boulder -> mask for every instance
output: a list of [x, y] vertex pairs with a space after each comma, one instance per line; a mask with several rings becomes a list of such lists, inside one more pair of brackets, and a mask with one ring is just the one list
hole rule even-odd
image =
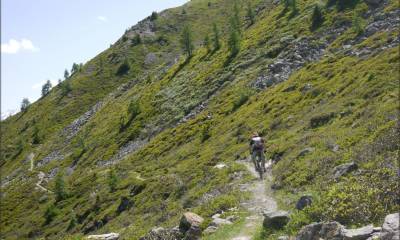
[[296, 240], [316, 240], [323, 239], [338, 240], [342, 240], [343, 238], [343, 231], [344, 227], [340, 224], [337, 222], [328, 222], [326, 223], [314, 223], [305, 226], [301, 229], [296, 237]]
[[312, 203], [312, 196], [306, 195], [304, 196], [303, 196], [297, 201], [296, 205], [296, 209], [301, 210], [302, 210], [306, 207], [311, 205]]
[[346, 174], [358, 169], [358, 165], [356, 163], [352, 162], [351, 163], [343, 164], [335, 167], [333, 175], [334, 179], [337, 179]]
[[119, 234], [117, 233], [107, 233], [109, 234], [95, 235], [90, 235], [86, 238], [88, 239], [101, 240], [115, 240], [119, 239]]
[[394, 213], [386, 216], [384, 222], [382, 226], [381, 239], [384, 240], [390, 240], [388, 239], [395, 240], [399, 240], [399, 213]]
[[201, 230], [200, 226], [204, 219], [198, 215], [194, 213], [190, 212], [185, 212], [187, 213], [184, 213], [180, 221], [179, 228], [180, 232], [185, 235], [184, 239], [190, 240], [195, 239], [199, 239], [201, 236]]
[[299, 232], [296, 237], [296, 240], [311, 240], [318, 239], [319, 233], [322, 227], [322, 223], [313, 223], [303, 227]]
[[178, 228], [169, 229], [165, 229], [161, 227], [155, 227], [157, 228], [153, 228], [146, 236], [140, 238], [140, 240], [171, 240], [182, 239], [182, 234], [180, 233]]
[[323, 224], [322, 225], [321, 229], [319, 232], [319, 237], [323, 239], [329, 239], [336, 240], [343, 239], [343, 234], [344, 228], [340, 223], [336, 222], [328, 222]]
[[345, 229], [344, 232], [344, 240], [365, 240], [369, 238], [372, 234], [374, 230], [373, 225], [369, 225], [367, 226], [355, 229]]
[[279, 229], [285, 226], [289, 221], [290, 220], [289, 213], [285, 211], [274, 211], [272, 212], [265, 212], [263, 213], [264, 217], [263, 226], [266, 228], [270, 228]]

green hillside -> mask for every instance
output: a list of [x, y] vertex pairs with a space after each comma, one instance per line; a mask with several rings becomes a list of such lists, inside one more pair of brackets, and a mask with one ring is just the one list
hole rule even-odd
[[[234, 57], [230, 54], [228, 42], [231, 34], [230, 19], [235, 13], [233, 0], [192, 0], [183, 6], [154, 14], [131, 28], [114, 44], [84, 65], [81, 70], [66, 80], [71, 86], [71, 92], [64, 94], [60, 84], [25, 110], [1, 122], [1, 239], [77, 239], [88, 234], [118, 232], [123, 239], [138, 239], [155, 226], [172, 227], [178, 225], [182, 212], [194, 212], [205, 218], [204, 229], [216, 212], [237, 207], [250, 196], [239, 190], [239, 186], [255, 180], [238, 160], [248, 158], [248, 137], [256, 130], [267, 139], [267, 156], [275, 161], [272, 172], [274, 193], [280, 208], [292, 211], [291, 221], [280, 233], [294, 235], [303, 226], [315, 221], [335, 220], [347, 226], [359, 226], [370, 223], [380, 224], [387, 214], [399, 211], [398, 157], [399, 71], [399, 1], [384, 0], [375, 6], [361, 0], [343, 1], [321, 1], [299, 0], [285, 8], [285, 1], [255, 0], [238, 1], [240, 29], [239, 37], [240, 51]], [[185, 56], [180, 41], [184, 26], [188, 26], [193, 34], [194, 54], [190, 59]], [[355, 161], [359, 170], [338, 179], [332, 177], [335, 166]], [[207, 35], [213, 40], [213, 23], [219, 28], [221, 48], [208, 50], [203, 41]], [[297, 199], [304, 194], [311, 194], [316, 201], [303, 211], [294, 210]], [[275, 239], [277, 234], [261, 229], [254, 233], [255, 239]], [[316, 4], [321, 10], [323, 19], [312, 29], [312, 15]], [[255, 16], [253, 25], [248, 15], [249, 7]], [[65, 194], [53, 194], [60, 191], [60, 185], [65, 185]], [[227, 165], [221, 169], [214, 167], [220, 163]], [[52, 191], [47, 193], [37, 185]]]

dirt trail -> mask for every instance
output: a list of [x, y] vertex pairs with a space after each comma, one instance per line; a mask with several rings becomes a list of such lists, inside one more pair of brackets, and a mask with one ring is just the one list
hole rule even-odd
[[37, 188], [41, 190], [49, 193], [53, 193], [53, 192], [42, 186], [41, 185], [42, 181], [43, 182], [45, 178], [45, 173], [41, 172], [39, 172], [38, 177], [38, 182], [35, 184]]
[[252, 184], [248, 185], [242, 185], [241, 189], [245, 191], [250, 191], [252, 194], [252, 198], [242, 204], [242, 206], [248, 210], [250, 214], [245, 221], [245, 226], [238, 235], [232, 238], [231, 240], [251, 240], [258, 227], [261, 226], [263, 219], [262, 211], [273, 211], [277, 210], [277, 205], [276, 201], [272, 198], [273, 195], [270, 186], [272, 179], [272, 171], [271, 173], [272, 162], [271, 160], [266, 163], [267, 172], [265, 174], [265, 178], [261, 181], [259, 178], [259, 174], [255, 171], [254, 166], [249, 158], [244, 161], [240, 161], [241, 164], [245, 165], [252, 174], [256, 179]]

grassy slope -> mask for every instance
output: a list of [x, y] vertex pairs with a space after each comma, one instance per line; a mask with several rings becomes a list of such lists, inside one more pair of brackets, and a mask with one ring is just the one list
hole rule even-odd
[[[76, 170], [68, 179], [71, 197], [57, 205], [60, 212], [52, 223], [42, 227], [44, 211], [53, 199], [39, 200], [43, 193], [33, 190], [37, 173], [25, 173], [28, 180], [8, 187], [2, 203], [2, 227], [5, 237], [11, 238], [44, 235], [53, 237], [66, 229], [73, 215], [82, 220], [66, 235], [77, 233], [98, 221], [107, 219], [108, 223], [98, 231], [121, 231], [123, 235], [135, 238], [142, 235], [154, 225], [174, 226], [183, 210], [189, 209], [209, 218], [217, 209], [227, 209], [236, 205], [244, 196], [235, 193], [233, 184], [247, 179], [234, 179], [234, 173], [245, 170], [234, 162], [237, 157], [246, 157], [248, 136], [254, 129], [265, 133], [271, 146], [269, 153], [284, 152], [283, 158], [274, 168], [276, 183], [282, 186], [277, 196], [282, 196], [281, 207], [291, 209], [297, 196], [305, 192], [312, 192], [320, 201], [305, 213], [297, 213], [286, 231], [292, 232], [305, 223], [320, 219], [336, 219], [349, 224], [380, 220], [384, 214], [393, 211], [392, 197], [380, 189], [397, 189], [390, 180], [397, 168], [390, 131], [394, 128], [397, 117], [396, 65], [399, 60], [396, 50], [390, 49], [368, 59], [358, 59], [353, 57], [333, 56], [308, 65], [296, 73], [286, 82], [261, 92], [250, 89], [248, 85], [271, 59], [261, 57], [282, 37], [288, 35], [310, 35], [307, 25], [313, 3], [299, 0], [300, 14], [292, 19], [277, 17], [282, 10], [281, 6], [260, 13], [255, 24], [244, 31], [241, 54], [229, 65], [224, 65], [228, 55], [225, 47], [213, 54], [206, 54], [205, 49], [199, 49], [189, 63], [184, 65], [182, 60], [162, 75], [162, 70], [166, 63], [165, 59], [151, 66], [142, 65], [145, 54], [151, 51], [159, 51], [159, 57], [172, 50], [177, 53], [177, 35], [184, 21], [188, 21], [199, 39], [211, 28], [210, 18], [222, 25], [226, 20], [228, 11], [219, 11], [231, 7], [230, 1], [213, 1], [209, 8], [206, 1], [197, 0], [186, 5], [184, 15], [181, 8], [170, 10], [156, 20], [157, 35], [168, 39], [169, 44], [161, 47], [156, 41], [133, 47], [119, 42], [87, 64], [85, 68], [102, 66], [102, 71], [88, 76], [83, 72], [72, 78], [73, 96], [62, 99], [66, 105], [58, 104], [59, 92], [53, 90], [51, 94], [36, 103], [22, 116], [18, 115], [2, 123], [7, 156], [2, 169], [7, 176], [18, 167], [28, 168], [27, 163], [21, 164], [27, 153], [34, 151], [41, 158], [62, 145], [57, 132], [122, 83], [136, 77], [140, 79], [136, 85], [116, 98], [107, 100], [104, 106], [63, 151], [68, 152], [80, 151], [79, 138], [85, 139], [85, 151], [79, 158]], [[142, 149], [114, 167], [120, 179], [116, 192], [109, 193], [107, 182], [109, 168], [95, 166], [98, 161], [109, 159], [129, 140], [142, 136], [157, 126], [170, 126], [214, 92], [220, 89], [212, 99], [207, 110], [188, 122], [175, 127], [168, 128], [157, 135]], [[351, 160], [357, 161], [366, 171], [359, 176], [334, 183], [328, 178], [334, 166]], [[29, 143], [33, 127], [19, 133], [25, 124], [35, 118], [45, 140], [40, 146], [26, 144], [22, 153], [12, 159], [18, 138]], [[140, 103], [141, 113], [125, 131], [119, 132], [120, 117], [126, 114], [128, 104], [134, 99]], [[119, 64], [109, 64], [106, 59], [111, 53], [128, 58], [132, 66], [129, 75], [121, 78], [114, 75]], [[337, 116], [326, 125], [314, 129], [309, 126], [310, 118], [332, 112]], [[334, 18], [351, 19], [352, 9], [340, 14], [334, 10], [326, 13], [325, 27], [329, 26]], [[123, 196], [128, 197], [134, 205], [130, 210], [117, 215], [116, 210]], [[65, 168], [72, 165], [74, 154], [60, 162], [51, 163], [43, 168], [46, 172], [58, 165]], [[355, 217], [361, 212], [351, 212], [360, 202], [365, 205], [374, 204], [374, 209], [362, 209], [361, 214], [369, 219]], [[232, 111], [234, 104], [242, 95], [253, 94], [239, 109]], [[383, 142], [391, 147], [364, 154], [368, 148]], [[145, 186], [141, 193], [133, 197], [128, 196], [132, 186]], [[306, 147], [315, 147], [315, 152], [300, 158], [296, 155]], [[217, 162], [225, 162], [230, 166], [222, 171], [212, 168]], [[304, 94], [298, 89], [308, 83], [312, 84], [313, 90]], [[331, 46], [340, 45], [340, 41], [355, 36], [349, 31]], [[216, 191], [221, 195], [209, 201], [203, 196]], [[93, 192], [100, 196], [99, 210], [92, 209], [96, 201]], [[376, 178], [376, 185], [363, 185], [366, 178]], [[341, 147], [337, 154], [328, 148], [334, 142]], [[297, 86], [295, 91], [283, 92], [288, 86]], [[202, 143], [201, 139], [206, 131], [211, 137]], [[249, 66], [242, 69], [234, 66], [250, 62]], [[385, 209], [381, 198], [388, 200], [389, 207]], [[360, 3], [357, 7], [365, 10], [365, 4]], [[367, 39], [364, 44], [377, 44]], [[154, 77], [147, 79], [146, 70]], [[326, 207], [336, 203], [334, 210]], [[341, 111], [347, 113], [340, 118]], [[14, 203], [23, 199], [16, 207]], [[372, 192], [364, 199], [366, 192]]]

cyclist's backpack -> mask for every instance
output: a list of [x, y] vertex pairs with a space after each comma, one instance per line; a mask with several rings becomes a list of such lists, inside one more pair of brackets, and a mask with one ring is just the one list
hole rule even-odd
[[253, 139], [252, 137], [253, 145], [253, 149], [258, 150], [262, 150], [264, 148], [264, 144], [262, 138], [260, 137], [254, 137]]

